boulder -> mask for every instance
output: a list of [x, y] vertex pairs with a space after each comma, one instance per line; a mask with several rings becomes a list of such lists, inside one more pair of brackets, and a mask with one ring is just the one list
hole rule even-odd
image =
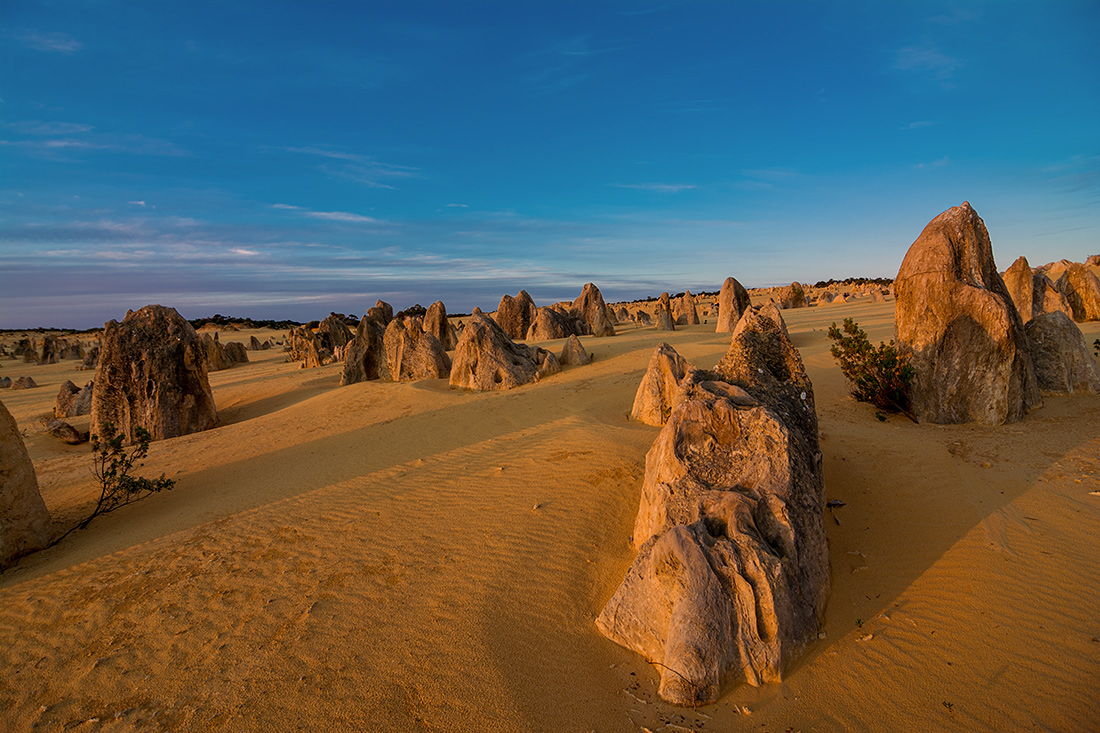
[[0, 377], [0, 388], [11, 388], [12, 384], [12, 381], [10, 377]]
[[1057, 289], [1063, 294], [1072, 311], [1073, 320], [1080, 322], [1100, 320], [1100, 280], [1084, 264], [1072, 263], [1059, 278], [1056, 285]]
[[231, 363], [248, 363], [247, 351], [243, 343], [237, 342], [228, 342], [224, 347], [226, 355]]
[[769, 317], [746, 311], [724, 360], [733, 372], [750, 374], [743, 385], [756, 400], [742, 406], [721, 395], [722, 389], [700, 390], [674, 407], [646, 457], [646, 472], [632, 541], [639, 552], [626, 577], [596, 621], [599, 630], [614, 641], [635, 650], [657, 665], [661, 698], [678, 705], [708, 704], [717, 700], [725, 683], [743, 679], [753, 685], [780, 680], [784, 669], [818, 636], [829, 592], [828, 550], [823, 515], [825, 501], [822, 464], [816, 433], [805, 433], [817, 416], [789, 419], [788, 393], [807, 394], [803, 402], [813, 407], [812, 389], [803, 369], [782, 357], [795, 351], [783, 331]]
[[443, 346], [445, 351], [453, 351], [457, 342], [457, 336], [447, 317], [446, 309], [443, 303], [437, 300], [426, 311], [423, 322], [423, 329], [437, 338]]
[[750, 296], [745, 288], [733, 277], [727, 277], [721, 288], [718, 299], [718, 312], [716, 332], [724, 333], [733, 331], [743, 312], [751, 306]]
[[516, 297], [505, 294], [502, 298], [495, 315], [495, 320], [505, 333], [512, 339], [521, 340], [525, 338], [536, 316], [538, 310], [530, 296], [525, 290], [520, 290]]
[[700, 321], [694, 299], [689, 290], [686, 290], [681, 298], [677, 299], [675, 312], [676, 318], [675, 325], [698, 325]]
[[558, 358], [561, 365], [586, 365], [591, 362], [591, 358], [581, 343], [579, 338], [575, 334], [570, 336], [563, 345], [562, 350]]
[[255, 335], [251, 335], [250, 338], [249, 349], [255, 351], [262, 350], [264, 346]]
[[55, 401], [54, 415], [58, 418], [68, 417], [70, 409], [76, 402], [77, 398], [81, 391], [72, 381], [66, 380], [61, 386], [57, 397]]
[[101, 347], [99, 345], [95, 345], [87, 351], [82, 360], [82, 366], [87, 369], [93, 369], [97, 368], [100, 354]]
[[975, 422], [991, 425], [1017, 421], [1041, 402], [1022, 321], [995, 265], [986, 225], [966, 201], [932, 219], [907, 252], [895, 281], [896, 305], [896, 335], [899, 352], [908, 358], [915, 372], [910, 393], [912, 414], [920, 421], [939, 423]]
[[1100, 267], [1100, 254], [1095, 254], [1087, 257], [1084, 263], [1085, 267]]
[[796, 282], [792, 282], [789, 286], [779, 289], [775, 299], [781, 309], [789, 309], [807, 307], [806, 295], [800, 283]]
[[105, 424], [110, 423], [129, 441], [134, 441], [136, 428], [143, 427], [155, 441], [210, 429], [216, 424], [217, 415], [208, 379], [205, 348], [202, 340], [189, 323], [173, 309], [157, 305], [149, 305], [137, 311], [129, 311], [121, 323], [113, 320], [105, 325], [91, 408], [91, 433], [103, 436]]
[[389, 377], [389, 373], [384, 345], [385, 327], [377, 317], [367, 315], [362, 318], [357, 328], [356, 335], [349, 344], [345, 347], [341, 385], [347, 385], [365, 381]]
[[60, 359], [71, 360], [82, 360], [85, 355], [84, 350], [80, 343], [66, 343], [60, 354]]
[[675, 398], [684, 380], [694, 368], [669, 345], [662, 342], [656, 347], [636, 393], [631, 413], [633, 418], [650, 425], [660, 426], [665, 424], [673, 406], [678, 402]]
[[207, 332], [202, 335], [202, 341], [206, 354], [207, 365], [208, 371], [218, 371], [226, 369], [232, 366], [233, 362], [218, 339], [216, 331], [212, 336], [210, 332]]
[[376, 305], [368, 310], [367, 315], [373, 317], [385, 328], [393, 318], [393, 309], [390, 304], [380, 300], [376, 300]]
[[634, 319], [630, 315], [628, 310], [624, 307], [620, 307], [616, 313], [616, 321], [619, 323], [625, 323]]
[[657, 331], [675, 331], [675, 320], [672, 315], [670, 303], [670, 298], [668, 292], [663, 292], [658, 299], [654, 318]]
[[1065, 298], [1043, 272], [1031, 270], [1025, 257], [1020, 256], [1006, 272], [1002, 280], [1022, 320], [1025, 324], [1035, 317], [1043, 313], [1061, 311], [1072, 317], [1072, 312]]
[[334, 354], [338, 349], [342, 350], [354, 336], [354, 332], [348, 327], [342, 316], [331, 312], [328, 317], [321, 321], [316, 330], [316, 335], [320, 341], [319, 348]]
[[1090, 353], [1086, 340], [1080, 328], [1064, 312], [1056, 311], [1038, 315], [1026, 324], [1025, 331], [1028, 338], [1035, 373], [1040, 390], [1058, 393], [1100, 393], [1100, 369]]
[[20, 377], [12, 381], [10, 389], [17, 390], [37, 388], [38, 386], [34, 379], [28, 376]]
[[70, 445], [78, 445], [86, 441], [85, 437], [69, 423], [60, 420], [56, 418], [49, 418], [44, 420], [43, 425], [43, 429], [47, 434], [64, 442]]
[[641, 325], [646, 326], [652, 325], [653, 321], [649, 313], [643, 310], [636, 310], [634, 317], [635, 322]]
[[450, 374], [450, 386], [481, 391], [510, 389], [535, 380], [560, 370], [560, 364], [555, 356], [544, 349], [514, 343], [494, 321], [475, 308], [474, 313], [468, 321], [457, 344], [452, 368]]
[[577, 332], [575, 319], [553, 308], [546, 307], [538, 309], [533, 321], [526, 335], [526, 341], [541, 341], [564, 338]]
[[5, 406], [0, 401], [0, 571], [10, 566], [20, 557], [44, 547], [51, 541], [52, 528], [50, 515], [40, 495], [34, 468], [15, 420]]
[[24, 350], [22, 354], [23, 358], [23, 363], [30, 364], [39, 364], [41, 361], [37, 350], [30, 348], [31, 349]]
[[448, 377], [451, 364], [440, 341], [433, 335], [424, 331], [420, 319], [415, 318], [396, 318], [386, 327], [383, 340], [387, 369], [390, 378], [394, 381], [415, 381], [425, 379], [439, 379]]
[[58, 357], [60, 352], [64, 345], [64, 342], [53, 336], [45, 336], [42, 341], [42, 345], [39, 364], [54, 364], [58, 363]]
[[586, 283], [582, 289], [582, 293], [572, 302], [572, 310], [578, 314], [588, 325], [592, 335], [598, 337], [615, 336], [615, 331], [612, 325], [612, 317], [608, 314], [606, 305], [599, 289], [592, 283]]

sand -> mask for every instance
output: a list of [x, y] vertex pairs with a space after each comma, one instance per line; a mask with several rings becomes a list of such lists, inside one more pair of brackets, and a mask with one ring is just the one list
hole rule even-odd
[[[827, 513], [833, 585], [824, 635], [779, 683], [760, 688], [729, 685], [719, 703], [696, 710], [673, 708], [656, 699], [657, 675], [643, 659], [599, 636], [592, 623], [633, 560], [629, 543], [647, 451], [658, 430], [628, 419], [635, 389], [656, 343], [666, 341], [698, 366], [714, 366], [730, 340], [707, 324], [665, 332], [623, 324], [615, 338], [581, 339], [596, 361], [506, 393], [476, 394], [450, 390], [443, 381], [338, 385], [340, 365], [301, 371], [278, 351], [248, 352], [252, 362], [210, 375], [222, 424], [214, 430], [154, 444], [142, 473], [176, 478], [177, 488], [121, 509], [0, 574], [0, 730], [68, 730], [677, 731], [1088, 730], [1094, 726], [1100, 690], [1100, 567], [1096, 552], [1100, 517], [1100, 396], [1050, 397], [1021, 423], [1000, 427], [916, 425], [897, 415], [878, 421], [874, 408], [850, 399], [824, 333], [830, 322], [854, 316], [876, 341], [892, 337], [893, 304], [862, 301], [783, 312], [815, 386], [829, 498], [847, 503]], [[73, 361], [42, 367], [2, 361], [3, 376], [33, 375], [40, 389], [0, 394], [26, 433], [45, 500], [62, 530], [86, 514], [95, 496], [89, 451], [34, 432], [36, 416], [49, 411], [64, 379], [83, 384], [93, 374], [73, 372]], [[272, 331], [223, 332], [221, 340], [265, 339]], [[1081, 324], [1089, 342], [1100, 336], [1100, 323]]]

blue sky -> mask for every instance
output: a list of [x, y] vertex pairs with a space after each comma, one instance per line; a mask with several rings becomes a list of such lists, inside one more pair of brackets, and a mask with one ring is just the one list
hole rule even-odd
[[894, 276], [908, 246], [933, 216], [968, 199], [987, 223], [1001, 269], [1023, 253], [1033, 264], [1100, 251], [1100, 2], [1057, 2], [531, 2], [0, 2], [0, 327], [92, 327], [153, 301], [175, 307], [188, 318], [214, 314], [306, 320], [334, 311], [361, 314], [380, 297], [400, 307], [442, 299], [452, 312], [495, 307], [501, 295], [526, 288], [540, 305], [576, 296], [584, 282], [595, 281], [609, 300], [718, 287], [729, 274], [749, 286], [852, 276]]

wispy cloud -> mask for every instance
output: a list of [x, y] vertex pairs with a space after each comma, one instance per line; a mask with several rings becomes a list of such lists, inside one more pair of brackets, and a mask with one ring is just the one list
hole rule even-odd
[[260, 254], [259, 251], [241, 248], [231, 248], [229, 251], [232, 253], [244, 256], [256, 256]]
[[25, 135], [64, 136], [90, 132], [94, 129], [91, 125], [67, 122], [47, 122], [35, 120], [10, 123], [8, 126], [17, 133]]
[[359, 183], [373, 188], [394, 189], [395, 187], [386, 181], [393, 179], [404, 179], [420, 177], [421, 173], [418, 168], [384, 162], [367, 155], [313, 146], [281, 147], [282, 151], [296, 154], [313, 156], [324, 160], [335, 161], [337, 165], [321, 164], [318, 169], [330, 175]]
[[930, 73], [937, 80], [944, 81], [951, 78], [954, 72], [962, 64], [958, 60], [942, 52], [933, 43], [916, 46], [909, 46], [899, 49], [896, 54], [895, 67], [900, 70]]
[[304, 214], [314, 218], [326, 220], [345, 222], [379, 224], [381, 220], [370, 217], [348, 212], [334, 211], [309, 211]]
[[639, 183], [635, 184], [611, 184], [612, 186], [620, 188], [650, 191], [664, 193], [674, 193], [686, 190], [694, 189], [698, 186], [691, 184], [654, 183]]
[[271, 205], [271, 208], [283, 210], [293, 210], [295, 211], [303, 209], [300, 206], [278, 203]]
[[949, 156], [945, 155], [941, 159], [926, 163], [920, 163], [915, 166], [917, 169], [934, 168], [944, 167], [950, 164]]
[[146, 206], [146, 202], [143, 200], [139, 201], [129, 201], [126, 203], [133, 205], [144, 207]]
[[444, 206], [451, 208], [468, 208], [468, 205], [463, 203], [449, 203]]
[[912, 130], [930, 126], [936, 123], [929, 121], [915, 121], [907, 124], [899, 128], [901, 130]]
[[80, 42], [65, 33], [53, 32], [25, 31], [14, 36], [25, 45], [37, 50], [56, 53], [72, 54], [80, 50], [84, 46]]

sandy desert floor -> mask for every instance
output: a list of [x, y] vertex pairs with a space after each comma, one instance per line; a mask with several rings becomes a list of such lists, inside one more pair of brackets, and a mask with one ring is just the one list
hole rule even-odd
[[[676, 731], [1095, 730], [1100, 716], [1100, 495], [1100, 396], [1050, 397], [1021, 423], [1000, 427], [916, 425], [898, 416], [879, 422], [872, 407], [852, 401], [828, 349], [828, 323], [853, 316], [876, 341], [893, 337], [893, 304], [866, 301], [783, 312], [816, 389], [829, 498], [847, 502], [827, 515], [833, 581], [825, 635], [777, 685], [729, 686], [718, 704], [694, 710], [666, 706], [655, 697], [657, 676], [645, 660], [599, 636], [593, 622], [633, 559], [629, 543], [647, 451], [658, 430], [628, 419], [633, 396], [654, 346], [664, 340], [701, 368], [715, 365], [729, 343], [710, 323], [666, 333], [625, 324], [615, 338], [582, 340], [597, 360], [511, 392], [474, 394], [450, 390], [444, 382], [339, 384], [340, 365], [300, 371], [280, 351], [248, 352], [252, 362], [210, 375], [222, 425], [212, 431], [154, 444], [143, 474], [166, 473], [178, 481], [174, 490], [119, 510], [0, 574], [0, 730], [67, 730]], [[60, 382], [92, 379], [68, 363], [39, 367], [4, 361], [3, 376], [33, 375], [41, 388], [0, 395], [26, 432], [44, 498], [61, 530], [86, 515], [95, 496], [88, 445], [71, 447], [34, 431], [36, 417], [51, 410]], [[1082, 324], [1089, 343], [1100, 336], [1100, 323]], [[247, 342], [248, 331], [221, 335]]]

